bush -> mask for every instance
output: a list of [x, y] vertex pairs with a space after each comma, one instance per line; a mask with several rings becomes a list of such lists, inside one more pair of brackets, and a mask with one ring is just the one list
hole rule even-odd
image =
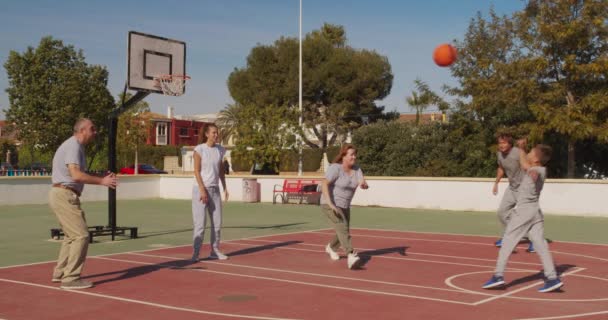
[[[138, 164], [150, 164], [159, 169], [163, 169], [165, 156], [176, 156], [181, 160], [181, 146], [164, 146], [140, 145], [138, 151]], [[135, 161], [135, 154], [134, 150], [121, 150], [117, 152], [117, 165], [118, 169], [128, 166], [133, 165]]]

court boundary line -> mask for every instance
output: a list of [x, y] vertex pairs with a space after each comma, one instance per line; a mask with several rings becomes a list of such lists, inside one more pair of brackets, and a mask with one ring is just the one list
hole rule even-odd
[[[179, 248], [183, 247], [192, 246], [192, 244], [186, 244], [184, 245], [179, 245], [160, 248], [154, 248], [139, 250], [135, 250], [116, 253], [111, 253], [96, 255], [88, 255], [87, 258], [109, 256], [119, 254], [153, 251], [162, 249]], [[247, 238], [241, 238], [226, 240], [221, 241], [226, 242], [237, 241], [245, 239], [253, 239], [270, 236], [277, 235], [275, 236], [284, 235], [295, 234], [300, 233], [315, 232], [323, 230], [330, 230], [327, 228], [323, 228], [319, 229], [314, 229], [310, 230], [289, 232], [277, 234], [269, 235], [256, 236]], [[12, 268], [31, 266], [42, 264], [51, 263], [55, 263], [58, 261], [56, 260], [51, 260], [45, 261], [20, 264], [5, 266], [0, 266], [0, 270]]]
[[[422, 259], [384, 256], [379, 255], [373, 257], [375, 258], [388, 259], [408, 261], [423, 262], [433, 263], [454, 265], [494, 269], [495, 265], [488, 266], [472, 264], [453, 262], [445, 261], [441, 261]], [[325, 252], [317, 250], [298, 248], [293, 248], [279, 247], [274, 249], [306, 251], [309, 252], [321, 253], [326, 254]], [[516, 268], [511, 268], [511, 270], [515, 270], [529, 272], [536, 272], [537, 270], [526, 269]], [[250, 244], [246, 244], [232, 243], [238, 245], [252, 245]], [[376, 250], [374, 249], [357, 248], [359, 249], [368, 250]], [[247, 241], [246, 239], [239, 241]], [[317, 246], [325, 247], [321, 245]], [[453, 256], [455, 258], [459, 257]], [[465, 257], [461, 259], [466, 259]]]
[[[543, 281], [536, 281], [536, 282], [513, 291], [507, 292], [503, 294], [492, 297], [487, 298], [474, 303], [473, 303], [475, 306], [490, 302], [499, 299], [511, 296], [512, 295], [529, 289], [540, 285], [545, 282]], [[562, 274], [561, 276], [563, 277], [583, 271], [586, 268], [575, 268], [577, 269]]]
[[103, 294], [79, 290], [67, 290], [57, 287], [34, 283], [1, 278], [0, 281], [8, 282], [10, 283], [36, 287], [77, 294], [79, 294], [108, 299], [124, 302], [140, 304], [154, 307], [186, 312], [219, 316], [235, 318], [241, 318], [265, 320], [296, 320], [291, 318], [283, 318], [245, 315], [225, 313], [201, 310], [189, 308], [172, 306], [170, 305], [162, 304], [141, 300]]
[[[351, 228], [351, 230], [356, 229], [376, 231], [384, 231], [401, 232], [405, 232], [425, 234], [444, 235], [467, 236], [473, 236], [491, 238], [498, 239], [498, 236], [483, 235], [471, 234], [449, 233], [435, 232], [415, 231], [411, 231], [392, 229], [385, 229], [371, 228], [358, 227], [354, 228]], [[563, 243], [577, 244], [590, 245], [604, 246], [608, 246], [608, 244], [600, 243], [581, 242], [571, 241], [553, 240], [554, 242]], [[570, 216], [573, 217], [581, 217], [579, 216]]]
[[559, 316], [555, 316], [538, 318], [525, 318], [515, 319], [518, 320], [550, 320], [565, 319], [578, 317], [585, 316], [589, 316], [603, 314], [608, 314], [608, 310], [604, 310], [604, 311], [593, 312], [587, 313], [575, 314]]
[[[509, 296], [506, 298], [513, 299], [531, 301], [558, 302], [566, 302], [570, 303], [577, 302], [593, 302], [608, 301], [608, 297], [604, 298], [575, 299], [565, 299], [557, 298], [551, 299], [545, 298], [523, 297]], [[484, 271], [477, 271], [475, 272], [470, 272], [453, 275], [445, 280], [444, 283], [450, 287], [472, 293], [475, 292], [489, 297], [493, 297], [497, 295], [489, 293], [485, 293], [491, 291], [482, 292], [464, 288], [457, 286], [452, 283], [453, 279], [464, 276], [468, 276], [468, 275], [484, 273]], [[577, 277], [593, 279], [608, 282], [608, 279], [592, 276], [577, 273], [571, 276]], [[521, 271], [512, 271], [515, 272], [523, 272]]]
[[[434, 287], [408, 284], [396, 282], [392, 282], [357, 278], [331, 275], [326, 274], [297, 271], [274, 268], [254, 266], [250, 265], [237, 264], [229, 262], [221, 262], [205, 260], [200, 262], [205, 263], [245, 268], [254, 269], [284, 273], [304, 275], [326, 278], [331, 278], [335, 279], [356, 281], [392, 285], [397, 286], [412, 287], [433, 290], [444, 291], [458, 293], [463, 293], [463, 291], [459, 289], [451, 289]], [[141, 254], [132, 254], [135, 255], [148, 257], [177, 259], [180, 257], [168, 256], [164, 256]]]
[[[352, 236], [363, 237], [367, 237], [383, 239], [411, 240], [418, 241], [438, 242], [453, 243], [476, 245], [493, 246], [492, 244], [485, 244], [481, 243], [460, 241], [442, 240], [429, 239], [411, 238], [394, 237], [382, 236], [371, 235], [355, 234], [351, 233]], [[560, 251], [550, 249], [551, 253], [561, 254], [574, 256], [596, 260], [608, 262], [608, 259], [587, 255], [585, 255]], [[310, 233], [323, 234], [327, 234], [331, 235], [333, 233], [330, 233], [315, 231]]]
[[[236, 273], [204, 269], [195, 269], [179, 268], [181, 269], [199, 272], [204, 272], [228, 275], [233, 276], [265, 280], [290, 283], [318, 287], [362, 293], [382, 295], [416, 299], [450, 303], [453, 304], [458, 304], [471, 306], [471, 303], [460, 301], [443, 299], [412, 295], [387, 292], [382, 291], [351, 288], [340, 286], [335, 286], [311, 282], [306, 282], [294, 280], [280, 279], [268, 277], [248, 275]], [[170, 268], [176, 268], [175, 266], [159, 263], [151, 263], [131, 260], [119, 259], [104, 257], [95, 257], [98, 259], [146, 265], [155, 265]]]
[[[419, 255], [431, 256], [449, 258], [462, 259], [484, 261], [496, 263], [496, 259], [489, 259], [468, 257], [460, 256], [456, 256], [435, 254], [415, 252], [406, 252], [406, 254]], [[268, 242], [279, 243], [279, 241], [266, 240], [254, 239], [251, 240], [247, 239], [242, 239], [241, 241], [264, 242]], [[539, 266], [543, 265], [539, 263], [521, 262], [515, 261], [509, 263], [518, 264], [522, 264], [534, 266]], [[321, 244], [305, 243], [299, 243], [299, 245], [314, 246], [324, 247], [326, 246]], [[362, 248], [360, 247], [356, 249], [370, 251], [377, 250], [379, 249]]]

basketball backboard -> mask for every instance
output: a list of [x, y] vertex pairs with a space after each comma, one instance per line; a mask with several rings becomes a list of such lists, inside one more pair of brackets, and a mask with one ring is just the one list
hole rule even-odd
[[143, 91], [159, 93], [163, 93], [158, 82], [153, 78], [165, 75], [171, 75], [186, 76], [186, 42], [166, 38], [133, 31], [130, 31], [128, 41], [128, 78], [127, 85], [130, 90]]

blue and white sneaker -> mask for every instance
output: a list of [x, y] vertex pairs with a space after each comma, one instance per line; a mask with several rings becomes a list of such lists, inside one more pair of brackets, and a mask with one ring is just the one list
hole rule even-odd
[[502, 248], [502, 239], [503, 238], [499, 239], [495, 242], [495, 246], [500, 248], [501, 246]]
[[495, 276], [495, 275], [483, 285], [482, 288], [487, 289], [489, 289], [504, 285], [505, 283], [504, 278], [501, 276]]
[[543, 287], [539, 288], [538, 291], [542, 293], [545, 293], [557, 290], [563, 286], [563, 282], [558, 278], [550, 280], [545, 280]]
[[528, 247], [526, 251], [530, 253], [534, 253], [536, 252], [535, 250], [532, 242], [530, 242]]

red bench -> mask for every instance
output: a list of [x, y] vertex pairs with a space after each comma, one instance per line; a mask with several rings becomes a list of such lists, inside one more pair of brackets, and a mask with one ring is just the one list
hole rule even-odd
[[282, 185], [275, 185], [273, 189], [273, 204], [276, 204], [279, 197], [281, 198], [281, 203], [288, 203], [290, 199], [296, 199], [301, 204], [305, 198], [309, 204], [310, 203], [319, 204], [321, 195], [321, 186], [322, 180], [318, 179], [285, 179]]

